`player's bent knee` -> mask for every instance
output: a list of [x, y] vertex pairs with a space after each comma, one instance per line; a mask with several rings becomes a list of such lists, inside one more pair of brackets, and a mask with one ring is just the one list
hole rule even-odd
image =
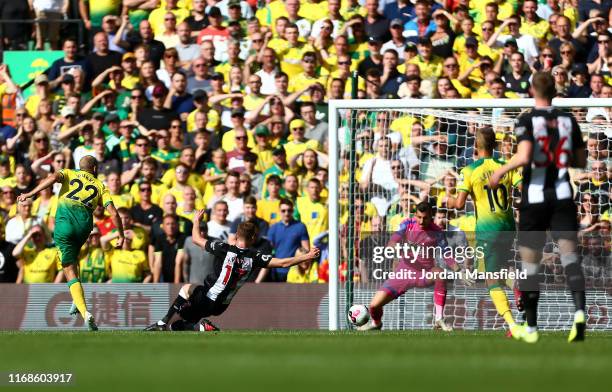
[[190, 284], [186, 284], [182, 286], [179, 292], [179, 296], [180, 296], [185, 299], [189, 299], [189, 298], [193, 292], [193, 287], [194, 289], [195, 285]]
[[77, 278], [77, 272], [76, 265], [74, 264], [70, 264], [66, 265], [63, 265], [62, 268], [67, 281], [69, 281], [75, 278]]

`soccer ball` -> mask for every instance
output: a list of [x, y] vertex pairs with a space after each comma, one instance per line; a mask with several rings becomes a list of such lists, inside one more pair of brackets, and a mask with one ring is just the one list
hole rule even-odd
[[369, 312], [367, 307], [363, 305], [352, 305], [348, 312], [348, 321], [355, 326], [361, 326], [365, 324], [369, 321], [370, 315], [369, 317]]

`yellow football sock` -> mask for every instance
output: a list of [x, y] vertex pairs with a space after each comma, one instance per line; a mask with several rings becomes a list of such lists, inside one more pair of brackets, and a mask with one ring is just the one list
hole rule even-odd
[[510, 309], [508, 300], [504, 290], [500, 287], [496, 287], [494, 288], [490, 288], [490, 295], [496, 308], [498, 312], [505, 320], [510, 326], [515, 323]]
[[68, 284], [73, 301], [84, 319], [86, 316], [87, 310], [85, 301], [84, 292], [81, 284], [76, 278], [69, 281]]

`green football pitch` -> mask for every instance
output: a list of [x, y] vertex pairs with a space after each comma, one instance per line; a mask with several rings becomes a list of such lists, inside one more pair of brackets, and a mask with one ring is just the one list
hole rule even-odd
[[[543, 333], [538, 344], [529, 345], [504, 338], [501, 332], [456, 332], [448, 334], [425, 331], [366, 333], [344, 332], [339, 333], [298, 331], [292, 332], [269, 331], [263, 332], [177, 333], [113, 332], [0, 332], [0, 373], [5, 379], [0, 381], [0, 390], [10, 390], [135, 392], [144, 391], [287, 391], [433, 391], [497, 391], [502, 390], [575, 391], [608, 389], [612, 357], [612, 333], [591, 333], [585, 343], [571, 345], [565, 342], [566, 333]], [[74, 384], [69, 386], [19, 387], [6, 386], [7, 372], [58, 372], [74, 374]]]

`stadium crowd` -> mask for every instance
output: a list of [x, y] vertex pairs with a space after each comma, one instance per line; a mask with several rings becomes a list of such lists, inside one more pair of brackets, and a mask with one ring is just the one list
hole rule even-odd
[[[101, 207], [95, 211], [96, 227], [82, 252], [81, 275], [84, 282], [202, 282], [213, 266], [212, 258], [191, 242], [191, 220], [196, 209], [207, 209], [208, 220], [200, 229], [207, 236], [233, 242], [237, 224], [251, 219], [261, 228], [257, 248], [274, 250], [276, 257], [290, 257], [315, 245], [325, 248], [328, 228], [328, 99], [528, 98], [531, 75], [538, 70], [552, 73], [560, 98], [612, 97], [612, 0], [538, 0], [271, 0], [31, 0], [0, 2], [1, 19], [35, 19], [40, 23], [5, 23], [2, 27], [2, 44], [5, 49], [63, 50], [63, 56], [26, 86], [16, 86], [7, 63], [0, 65], [1, 126], [0, 133], [0, 222], [4, 238], [0, 243], [0, 282], [60, 282], [64, 279], [51, 240], [58, 189], [42, 192], [33, 203], [16, 204], [16, 196], [32, 189], [45, 175], [63, 168], [78, 168], [79, 158], [90, 154], [99, 161], [99, 177], [107, 185], [127, 232], [123, 249], [113, 249], [117, 233]], [[357, 181], [361, 190], [354, 204], [354, 236], [360, 245], [341, 249], [343, 260], [353, 259], [347, 254], [384, 240], [384, 232], [396, 229], [419, 199], [432, 199], [439, 207], [435, 222], [473, 231], [473, 215], [444, 209], [445, 194], [454, 194], [459, 169], [473, 161], [474, 126], [466, 122], [433, 121], [395, 111], [349, 113], [348, 136], [357, 138], [359, 148]], [[580, 123], [587, 125], [588, 169], [573, 174], [578, 197], [583, 246], [592, 254], [592, 276], [610, 278], [610, 182], [612, 178], [610, 147], [612, 113], [608, 107], [574, 111]], [[318, 263], [305, 262], [290, 269], [261, 270], [252, 277], [259, 281], [310, 283], [327, 281], [326, 251]], [[348, 237], [349, 154], [343, 152], [340, 195], [342, 238]], [[499, 154], [506, 159], [512, 154], [513, 136], [509, 133], [500, 135]], [[81, 19], [86, 36], [80, 41], [66, 18]], [[368, 281], [367, 270], [357, 267], [358, 279]]]

